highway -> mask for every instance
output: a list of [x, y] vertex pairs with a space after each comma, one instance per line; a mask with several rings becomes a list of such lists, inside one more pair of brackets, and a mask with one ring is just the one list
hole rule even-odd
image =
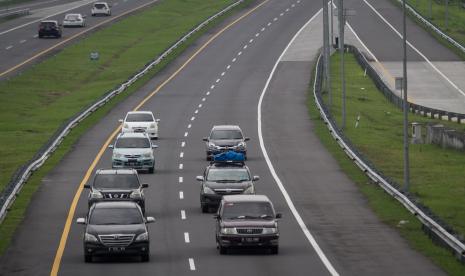
[[[0, 24], [0, 68], [0, 80], [15, 74], [17, 70], [22, 69], [41, 60], [46, 57], [55, 54], [64, 47], [85, 33], [89, 33], [100, 27], [157, 2], [159, 0], [123, 0], [107, 1], [111, 5], [112, 15], [109, 17], [91, 17], [92, 0], [84, 0], [76, 1], [62, 0], [60, 1], [43, 1], [43, 4], [36, 3], [37, 6], [31, 7], [31, 15], [20, 17]], [[38, 39], [38, 27], [39, 23], [42, 19], [62, 21], [66, 13], [80, 13], [86, 16], [86, 27], [82, 28], [63, 28], [63, 35], [61, 39], [52, 38]]]
[[[122, 275], [136, 272], [141, 275], [342, 275], [443, 275], [442, 271], [427, 259], [411, 249], [398, 233], [378, 220], [353, 182], [342, 173], [336, 162], [320, 143], [312, 131], [313, 126], [308, 117], [306, 102], [314, 55], [321, 39], [321, 3], [310, 0], [269, 0], [261, 1], [225, 22], [207, 34], [141, 89], [119, 104], [83, 136], [55, 169], [46, 177], [35, 195], [11, 246], [0, 260], [0, 275], [46, 275], [56, 271], [60, 275]], [[152, 110], [160, 120], [160, 137], [156, 154], [157, 163], [155, 175], [141, 174], [142, 181], [151, 185], [146, 191], [147, 213], [158, 220], [149, 226], [151, 242], [151, 262], [139, 263], [137, 258], [98, 259], [96, 263], [84, 264], [82, 246], [83, 227], [74, 223], [75, 218], [85, 216], [87, 209], [87, 192], [79, 192], [88, 175], [97, 168], [111, 167], [111, 152], [106, 147], [118, 126], [118, 119], [137, 107], [141, 110]], [[207, 164], [202, 140], [214, 124], [238, 124], [251, 140], [248, 144], [248, 164], [253, 174], [262, 177], [256, 186], [258, 193], [268, 195], [283, 218], [280, 222], [280, 255], [271, 255], [258, 251], [234, 252], [230, 255], [220, 255], [215, 248], [213, 214], [201, 214], [199, 200], [199, 185], [194, 176], [200, 175]], [[307, 22], [308, 41], [313, 42], [313, 55], [288, 43]], [[79, 199], [75, 211], [72, 202], [76, 192]], [[279, 59], [287, 45], [289, 50]]]

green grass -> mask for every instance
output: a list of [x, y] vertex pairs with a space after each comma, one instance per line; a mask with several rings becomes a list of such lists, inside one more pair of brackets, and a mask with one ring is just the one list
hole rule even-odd
[[[441, 1], [429, 0], [407, 0], [407, 3], [418, 11], [422, 16], [430, 21], [444, 32], [465, 47], [465, 8], [462, 7], [462, 3], [465, 3], [465, 1], [459, 0], [449, 0], [449, 5], [448, 9], [449, 11], [448, 28], [446, 25], [445, 0]], [[430, 33], [443, 43], [447, 45], [463, 58], [465, 58], [465, 54], [454, 47], [448, 42], [427, 27], [427, 29]], [[430, 11], [430, 1], [432, 3], [431, 14]], [[398, 4], [397, 0], [393, 0]], [[422, 22], [418, 23], [422, 26]]]
[[[402, 165], [402, 112], [389, 103], [364, 73], [353, 56], [346, 54], [347, 110], [347, 121], [345, 134], [355, 146], [385, 174], [402, 183], [403, 170]], [[446, 150], [434, 145], [411, 145], [411, 191], [419, 199], [421, 203], [429, 207], [436, 214], [461, 233], [465, 233], [465, 211], [463, 207], [465, 202], [465, 185], [463, 181], [463, 172], [465, 168], [465, 156], [462, 151]], [[399, 230], [402, 236], [408, 240], [411, 246], [430, 258], [447, 272], [452, 275], [465, 275], [465, 266], [458, 262], [449, 251], [435, 245], [422, 231], [420, 222], [401, 205], [387, 194], [379, 187], [371, 183], [367, 177], [345, 155], [329, 134], [316, 109], [313, 97], [310, 95], [309, 106], [310, 114], [316, 126], [316, 133], [328, 149], [338, 161], [341, 167], [359, 187], [361, 192], [366, 196], [371, 206], [380, 219], [387, 224]], [[332, 110], [337, 122], [341, 123], [341, 91], [339, 83], [339, 55], [333, 55], [331, 60], [333, 100]], [[410, 114], [410, 121], [425, 122], [430, 120]], [[355, 129], [355, 119], [360, 114], [361, 118], [359, 127]], [[399, 228], [398, 224], [402, 219], [409, 222]], [[463, 129], [460, 125], [448, 124]]]
[[[125, 80], [150, 60], [158, 55], [194, 26], [233, 1], [231, 0], [165, 0], [137, 15], [121, 21], [67, 48], [16, 77], [0, 83], [0, 155], [9, 157], [0, 159], [0, 190], [2, 190], [16, 169], [30, 159], [62, 123], [103, 94]], [[89, 53], [97, 50], [100, 54], [100, 61], [89, 61]]]
[[[0, 255], [2, 255], [10, 243], [11, 239], [16, 229], [23, 219], [29, 203], [34, 193], [40, 184], [43, 177], [58, 164], [63, 157], [84, 132], [97, 122], [115, 105], [133, 92], [137, 90], [174, 59], [198, 38], [204, 33], [216, 25], [229, 15], [234, 12], [250, 4], [253, 0], [248, 0], [221, 17], [215, 20], [206, 28], [190, 37], [186, 42], [176, 49], [165, 59], [147, 74], [139, 80], [124, 93], [119, 95], [106, 105], [90, 116], [74, 129], [71, 132], [53, 155], [46, 162], [39, 170], [35, 172], [24, 186], [19, 197], [17, 198], [7, 216], [0, 226]], [[193, 9], [191, 5], [185, 7], [192, 16], [197, 12], [197, 21], [191, 20], [192, 25], [184, 27], [184, 32], [179, 31], [179, 35], [171, 41], [163, 41], [164, 44], [169, 45], [188, 30], [208, 17], [226, 6], [233, 1], [223, 1], [187, 0], [171, 0], [170, 5], [163, 10], [157, 12], [161, 14], [172, 14], [176, 13], [178, 17], [182, 17], [185, 12], [181, 12], [179, 6], [170, 6], [173, 2], [182, 3], [187, 2], [191, 4], [195, 2], [199, 5], [208, 5], [210, 6], [197, 9]], [[142, 45], [138, 50], [147, 52], [151, 56], [146, 57], [146, 61], [156, 56], [162, 52], [163, 46], [160, 46], [156, 49], [146, 50]], [[88, 39], [75, 45], [71, 48], [79, 47], [81, 45], [90, 44], [88, 40], [98, 43], [101, 34], [98, 32]], [[30, 77], [35, 75], [35, 70], [42, 72], [41, 64], [35, 68], [27, 71]], [[153, 16], [153, 11], [147, 11], [146, 13], [137, 15], [138, 19], [142, 16], [149, 17]], [[122, 28], [121, 23], [116, 26], [113, 26], [101, 32], [112, 32], [111, 28]], [[106, 89], [95, 93], [94, 97], [98, 97]], [[63, 56], [66, 51], [56, 56], [54, 59], [59, 59]], [[167, 1], [154, 8], [159, 10], [161, 5], [166, 3]], [[128, 27], [123, 27], [127, 31], [133, 31]], [[174, 18], [164, 17], [167, 20], [171, 21]], [[133, 24], [132, 27], [139, 28], [138, 24]], [[210, 2], [218, 2], [212, 6]], [[158, 40], [155, 36], [152, 40]], [[103, 45], [107, 42], [99, 42]], [[76, 105], [75, 108], [83, 108]], [[123, 81], [127, 78], [122, 76]], [[124, 21], [131, 21], [130, 18]], [[149, 44], [144, 47], [151, 47]], [[17, 131], [22, 131], [19, 127]], [[18, 164], [22, 161], [17, 160]], [[134, 69], [129, 75], [135, 71]]]

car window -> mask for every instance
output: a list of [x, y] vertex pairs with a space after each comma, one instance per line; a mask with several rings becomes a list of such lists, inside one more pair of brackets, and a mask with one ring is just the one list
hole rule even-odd
[[94, 7], [98, 9], [102, 9], [106, 7], [106, 5], [104, 4], [95, 4]]
[[149, 139], [145, 138], [139, 138], [132, 137], [128, 138], [121, 138], [117, 139], [115, 147], [118, 148], [150, 148], [150, 143]]
[[42, 27], [46, 27], [51, 28], [49, 27], [54, 27], [57, 25], [53, 22], [41, 22], [40, 25]]
[[79, 16], [77, 15], [66, 15], [65, 18], [67, 20], [75, 20], [79, 19]]
[[140, 209], [134, 208], [95, 208], [91, 214], [90, 213], [89, 224], [94, 225], [112, 225], [110, 224], [119, 225], [136, 224], [140, 224], [144, 223], [142, 215], [139, 210]]
[[153, 122], [154, 120], [151, 114], [128, 114], [127, 119], [126, 117], [126, 122]]
[[241, 131], [237, 130], [215, 130], [211, 132], [210, 139], [216, 140], [227, 139], [242, 139], [243, 137]]
[[210, 181], [232, 181], [236, 182], [242, 181], [246, 181], [250, 180], [249, 172], [245, 169], [210, 169], [207, 174], [207, 180]]
[[233, 203], [227, 202], [223, 204], [222, 215], [223, 219], [230, 219], [253, 218], [257, 218], [270, 219], [274, 218], [274, 212], [272, 207], [269, 202], [237, 202]]
[[94, 180], [94, 188], [101, 189], [136, 189], [140, 187], [139, 183], [138, 178], [135, 174], [97, 174]]

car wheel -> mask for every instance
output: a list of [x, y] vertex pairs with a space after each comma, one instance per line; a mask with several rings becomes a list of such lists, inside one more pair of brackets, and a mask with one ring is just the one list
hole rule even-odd
[[43, 38], [43, 35], [40, 35], [39, 33], [38, 38]]
[[146, 253], [141, 255], [141, 261], [144, 262], [148, 262], [150, 258], [149, 252]]
[[201, 204], [202, 213], [208, 213], [209, 210], [208, 205], [204, 204]]
[[219, 246], [219, 252], [222, 256], [223, 255], [227, 254], [227, 248], [220, 245]]
[[84, 261], [87, 263], [91, 263], [92, 261], [92, 255], [88, 254], [85, 254], [84, 257]]
[[156, 168], [152, 167], [150, 168], [149, 168], [148, 172], [151, 174], [153, 174], [155, 169]]
[[279, 248], [278, 246], [274, 246], [270, 248], [271, 255], [272, 254], [274, 254], [275, 255], [279, 253]]

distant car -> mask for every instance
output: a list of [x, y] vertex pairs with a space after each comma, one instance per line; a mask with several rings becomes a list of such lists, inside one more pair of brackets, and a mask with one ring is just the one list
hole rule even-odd
[[204, 137], [203, 139], [206, 143], [206, 159], [211, 160], [213, 155], [219, 154], [219, 153], [232, 150], [233, 151], [241, 153], [244, 155], [245, 159], [247, 159], [247, 147], [246, 143], [249, 139], [248, 137], [244, 137], [242, 131], [239, 126], [235, 125], [217, 125], [212, 128], [209, 137]]
[[63, 27], [85, 27], [85, 18], [83, 15], [79, 14], [66, 14], [63, 21]]
[[118, 121], [122, 123], [122, 133], [129, 132], [144, 132], [148, 134], [150, 138], [154, 139], [158, 139], [158, 123], [160, 120], [155, 118], [151, 111], [131, 111], [133, 112], [128, 112], [124, 120], [122, 118]]
[[38, 36], [39, 38], [48, 37], [52, 37], [61, 38], [62, 36], [62, 30], [60, 24], [55, 20], [44, 20], [39, 23]]
[[269, 199], [263, 195], [231, 195], [229, 196], [224, 196], [220, 204], [217, 215], [215, 215], [216, 221], [216, 241], [220, 254], [226, 254], [229, 248], [245, 248], [252, 247], [265, 248], [270, 250], [272, 254], [278, 254], [279, 248], [279, 238], [278, 219], [281, 218], [281, 213], [275, 213], [273, 205]]
[[151, 143], [149, 136], [145, 133], [120, 133], [113, 145], [108, 146], [113, 149], [112, 160], [112, 168], [133, 168], [139, 170], [148, 170], [149, 173], [153, 173], [155, 166], [155, 159], [153, 151], [158, 146]]
[[96, 171], [92, 184], [87, 184], [83, 187], [89, 189], [88, 202], [90, 208], [94, 203], [102, 201], [133, 201], [139, 204], [139, 205], [145, 215], [145, 196], [143, 190], [144, 188], [148, 188], [148, 184], [141, 184], [136, 170], [132, 169], [100, 169]]
[[107, 2], [98, 2], [94, 3], [92, 8], [91, 11], [92, 16], [96, 16], [100, 15], [109, 16], [111, 15], [111, 11], [110, 6]]
[[86, 225], [83, 240], [85, 262], [92, 262], [94, 256], [109, 255], [118, 255], [122, 254], [129, 255], [140, 255], [141, 261], [145, 262], [149, 261], [150, 256], [149, 235], [146, 224], [156, 221], [153, 217], [144, 218], [140, 208], [135, 202], [98, 202], [91, 207], [86, 218], [77, 218], [76, 223]]
[[242, 162], [218, 162], [213, 161], [211, 165], [207, 166], [202, 176], [197, 176], [196, 179], [201, 182], [200, 193], [200, 204], [202, 212], [206, 213], [212, 208], [217, 208], [221, 200], [224, 195], [245, 194], [255, 194], [255, 190], [254, 181], [259, 181], [259, 176], [252, 176], [248, 167]]

